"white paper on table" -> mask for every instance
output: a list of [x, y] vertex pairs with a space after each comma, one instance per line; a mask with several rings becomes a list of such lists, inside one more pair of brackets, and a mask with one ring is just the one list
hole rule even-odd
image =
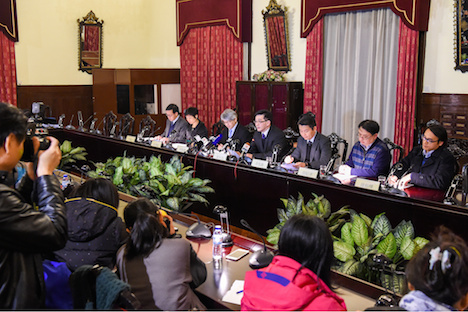
[[230, 289], [231, 290], [228, 290], [224, 296], [223, 295], [222, 301], [230, 303], [239, 305], [241, 304], [241, 300], [243, 296], [244, 281], [242, 280], [235, 280], [232, 285]]
[[344, 180], [350, 180], [357, 177], [357, 175], [348, 175], [340, 173], [335, 173], [337, 174], [333, 174], [333, 178], [334, 177], [341, 181]]

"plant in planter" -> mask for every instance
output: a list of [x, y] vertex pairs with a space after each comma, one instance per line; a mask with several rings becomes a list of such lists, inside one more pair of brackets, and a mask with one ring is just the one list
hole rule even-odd
[[379, 214], [372, 220], [367, 216], [363, 214], [358, 214], [354, 210], [350, 210], [351, 216], [351, 221], [347, 222], [341, 228], [341, 236], [336, 238], [334, 242], [334, 254], [338, 264], [335, 268], [337, 271], [364, 279], [374, 283], [378, 283], [380, 277], [382, 286], [388, 288], [392, 288], [397, 292], [401, 292], [404, 288], [404, 276], [395, 274], [387, 275], [382, 275], [377, 273], [372, 258], [375, 254], [383, 254], [390, 262], [388, 266], [391, 271], [404, 271], [404, 267], [407, 261], [411, 259], [429, 240], [421, 237], [414, 237], [414, 227], [410, 221], [402, 221], [393, 229], [388, 219], [384, 213]]
[[62, 144], [60, 145], [60, 149], [62, 153], [62, 156], [61, 161], [58, 167], [59, 169], [63, 169], [67, 166], [78, 161], [86, 161], [86, 157], [87, 153], [85, 148], [83, 147], [77, 147], [73, 148], [71, 142], [67, 140], [64, 140]]
[[213, 193], [214, 189], [209, 186], [210, 180], [197, 178], [192, 178], [193, 171], [191, 166], [185, 166], [176, 155], [167, 163], [162, 162], [160, 157], [151, 156], [149, 162], [144, 158], [128, 157], [124, 156], [112, 159], [108, 159], [106, 163], [95, 163], [96, 169], [87, 174], [91, 177], [104, 177], [113, 181], [120, 191], [136, 196], [141, 196], [149, 198], [164, 207], [174, 210], [181, 211], [185, 209], [187, 203], [196, 202], [208, 203], [205, 197], [205, 193]]
[[303, 195], [299, 192], [297, 201], [292, 195], [289, 199], [281, 198], [284, 208], [277, 209], [278, 218], [280, 222], [272, 229], [268, 230], [267, 241], [277, 246], [281, 230], [287, 220], [294, 215], [304, 213], [302, 214], [317, 216], [323, 219], [327, 224], [332, 234], [338, 230], [346, 222], [345, 217], [349, 214], [348, 209], [346, 206], [331, 214], [331, 207], [330, 203], [323, 195], [319, 196], [312, 192], [313, 197], [306, 202], [305, 201]]

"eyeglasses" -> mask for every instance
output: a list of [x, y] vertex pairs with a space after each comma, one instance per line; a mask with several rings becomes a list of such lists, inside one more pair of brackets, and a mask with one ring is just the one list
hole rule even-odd
[[422, 139], [428, 143], [435, 143], [439, 141], [440, 140], [434, 140], [426, 138], [423, 134]]
[[362, 138], [362, 139], [366, 140], [372, 137], [372, 135], [362, 135], [359, 133], [357, 134], [358, 138]]
[[254, 122], [255, 124], [267, 122], [269, 120], [257, 120], [259, 121], [255, 120]]

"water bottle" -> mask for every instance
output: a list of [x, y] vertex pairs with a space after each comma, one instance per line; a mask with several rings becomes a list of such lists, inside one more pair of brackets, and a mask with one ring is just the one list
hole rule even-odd
[[70, 183], [70, 179], [68, 175], [69, 174], [64, 174], [62, 178], [61, 189], [64, 190], [68, 187]]
[[220, 266], [222, 262], [222, 255], [223, 251], [222, 246], [223, 239], [222, 230], [220, 225], [216, 225], [212, 236], [213, 242], [213, 252], [212, 250], [213, 257], [213, 261], [215, 268]]

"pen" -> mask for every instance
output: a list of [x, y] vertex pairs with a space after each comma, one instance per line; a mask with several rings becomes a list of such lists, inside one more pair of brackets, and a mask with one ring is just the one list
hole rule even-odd
[[243, 290], [239, 290], [241, 291], [237, 291], [236, 294], [239, 294], [243, 292]]

